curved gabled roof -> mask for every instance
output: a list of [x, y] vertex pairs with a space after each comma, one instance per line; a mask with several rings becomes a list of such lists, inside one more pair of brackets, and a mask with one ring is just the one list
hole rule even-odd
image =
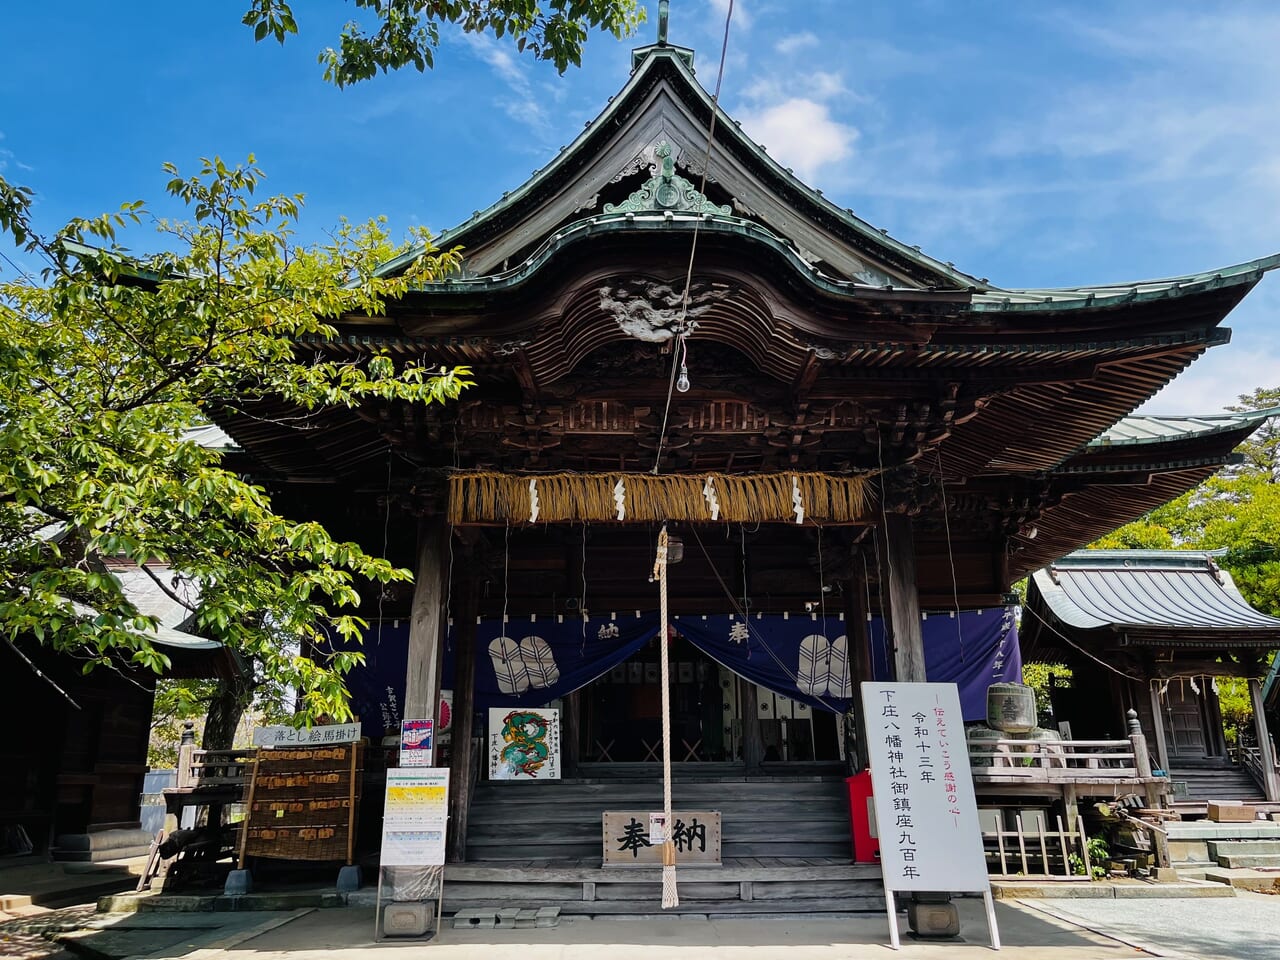
[[1130, 642], [1174, 644], [1218, 638], [1254, 646], [1280, 646], [1280, 620], [1252, 608], [1236, 588], [1229, 574], [1216, 565], [1214, 554], [1194, 551], [1163, 551], [1101, 550], [1075, 552], [1034, 573], [1028, 604], [1041, 603], [1062, 627], [1085, 632], [1103, 631], [1125, 635]]
[[[637, 172], [644, 164], [633, 154], [637, 141], [621, 132], [632, 128], [642, 140], [659, 135], [679, 139], [669, 114], [678, 109], [693, 125], [684, 132], [697, 134], [700, 154], [714, 110], [716, 117], [712, 172], [728, 190], [743, 188], [748, 180], [778, 202], [773, 213], [763, 210], [755, 220], [733, 214], [668, 216], [664, 226], [678, 230], [684, 220], [700, 220], [707, 230], [735, 230], [749, 241], [787, 248], [796, 270], [822, 286], [824, 280], [842, 286], [852, 295], [895, 286], [970, 292], [972, 312], [1049, 312], [1153, 302], [1255, 282], [1267, 271], [1280, 266], [1280, 254], [1187, 276], [1100, 285], [1056, 288], [1002, 288], [965, 273], [894, 238], [825, 198], [821, 191], [807, 185], [744, 134], [739, 125], [718, 108], [694, 77], [685, 49], [658, 45], [638, 50], [638, 66], [625, 86], [575, 140], [526, 182], [434, 240], [439, 248], [481, 249], [507, 233], [520, 232], [523, 250], [535, 251], [512, 267], [505, 257], [471, 272], [474, 278], [498, 286], [510, 285], [555, 257], [559, 248], [595, 230], [644, 228], [643, 220], [619, 220], [607, 214], [586, 216], [572, 223], [554, 217], [538, 222], [537, 213], [560, 197], [564, 213], [575, 209], [568, 203], [589, 204], [609, 176], [628, 166]], [[850, 256], [864, 261], [887, 282], [873, 284], [828, 278], [796, 252], [806, 241], [796, 233], [801, 220], [845, 246]], [[419, 247], [382, 266], [380, 274], [395, 274], [423, 252]]]
[[[713, 111], [716, 119], [712, 175], [728, 187], [736, 174], [758, 180], [776, 195], [780, 208], [797, 214], [847, 246], [853, 255], [868, 259], [905, 285], [959, 289], [984, 289], [987, 283], [896, 239], [830, 201], [768, 155], [764, 147], [753, 142], [697, 82], [679, 47], [650, 46], [625, 86], [587, 127], [547, 165], [535, 171], [530, 179], [466, 221], [447, 230], [434, 240], [436, 247], [447, 248], [459, 245], [472, 249], [521, 224], [554, 197], [568, 194], [590, 196], [592, 190], [574, 190], [578, 183], [596, 183], [583, 176], [589, 168], [599, 173], [596, 161], [627, 141], [619, 131], [640, 128], [679, 139], [670, 115], [662, 115], [673, 107], [698, 131], [697, 153], [702, 154]], [[398, 272], [424, 251], [419, 247], [387, 263], [378, 271], [384, 275]], [[634, 151], [616, 155], [611, 175], [633, 160]], [[761, 213], [765, 223], [771, 223], [769, 213]]]

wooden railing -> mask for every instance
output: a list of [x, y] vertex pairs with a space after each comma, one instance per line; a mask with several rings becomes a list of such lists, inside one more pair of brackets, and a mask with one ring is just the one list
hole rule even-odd
[[[1079, 816], [1064, 824], [1063, 816], [1048, 817], [1047, 813], [1035, 815], [1031, 822], [1025, 822], [1021, 813], [1014, 816], [1014, 830], [1005, 829], [999, 810], [993, 822], [983, 824], [982, 833], [989, 871], [998, 876], [1039, 876], [1090, 879], [1092, 871], [1083, 820]], [[1072, 858], [1078, 858], [1083, 873], [1077, 874]]]
[[188, 743], [180, 747], [175, 789], [188, 791], [198, 788], [225, 787], [242, 787], [246, 786], [257, 748], [223, 750], [202, 750]]
[[1267, 782], [1261, 751], [1257, 746], [1242, 746], [1239, 751], [1239, 762], [1242, 767], [1259, 786], [1265, 790]]
[[[988, 741], [977, 741], [969, 744], [969, 754], [975, 782], [1039, 781], [1049, 783], [1066, 781], [1089, 782], [1102, 779], [1123, 781], [1142, 778], [1134, 745], [1130, 740], [1089, 740], [1031, 741], [1012, 738]], [[1149, 768], [1144, 777], [1152, 777]]]

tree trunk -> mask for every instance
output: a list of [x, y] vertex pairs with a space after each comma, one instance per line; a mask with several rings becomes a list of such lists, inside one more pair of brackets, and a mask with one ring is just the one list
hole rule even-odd
[[216, 690], [207, 711], [202, 741], [202, 749], [232, 749], [240, 720], [252, 701], [253, 687], [245, 676], [218, 679]]

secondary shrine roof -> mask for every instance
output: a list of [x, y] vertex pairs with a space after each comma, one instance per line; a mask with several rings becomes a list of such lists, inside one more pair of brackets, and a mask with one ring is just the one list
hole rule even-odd
[[[1236, 588], [1229, 574], [1218, 566], [1213, 553], [1191, 551], [1103, 550], [1075, 552], [1032, 574], [1027, 605], [1048, 612], [1057, 626], [1077, 631], [1121, 635], [1123, 642], [1166, 646], [1228, 639], [1234, 646], [1280, 647], [1280, 620], [1252, 608]], [[1033, 633], [1043, 628], [1039, 622], [1026, 625]]]
[[1088, 445], [1091, 449], [1158, 443], [1204, 436], [1246, 428], [1252, 430], [1268, 417], [1280, 415], [1280, 405], [1267, 408], [1219, 415], [1197, 416], [1126, 416]]

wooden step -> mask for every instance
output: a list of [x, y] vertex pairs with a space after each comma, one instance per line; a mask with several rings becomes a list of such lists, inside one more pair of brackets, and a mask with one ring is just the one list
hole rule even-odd
[[459, 910], [508, 908], [514, 906], [533, 909], [545, 906], [559, 907], [563, 916], [623, 916], [634, 917], [706, 916], [710, 918], [760, 915], [769, 916], [802, 915], [807, 918], [840, 917], [856, 914], [883, 914], [887, 906], [883, 894], [803, 900], [699, 901], [682, 899], [679, 907], [662, 910], [660, 897], [629, 901], [575, 901], [520, 899], [515, 901], [502, 899], [472, 901], [455, 899], [446, 886], [444, 909], [445, 914], [453, 914]]
[[445, 874], [445, 910], [483, 908], [556, 906], [566, 915], [592, 916], [705, 915], [733, 916], [744, 915], [844, 914], [883, 911], [884, 901], [880, 870], [876, 866], [851, 864], [831, 858], [726, 858], [722, 866], [684, 866], [676, 870], [681, 905], [672, 911], [661, 911], [661, 867], [602, 867], [599, 857], [506, 865], [473, 863], [450, 865]]

